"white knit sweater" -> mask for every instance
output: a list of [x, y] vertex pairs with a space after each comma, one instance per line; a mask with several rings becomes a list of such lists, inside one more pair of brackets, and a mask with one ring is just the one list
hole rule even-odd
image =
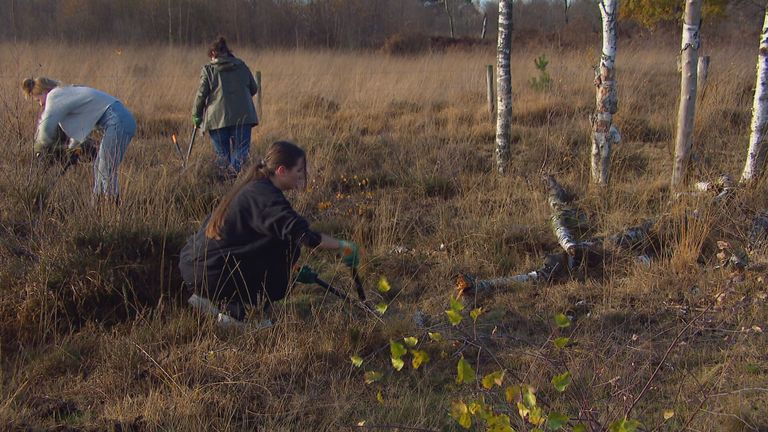
[[95, 89], [82, 86], [66, 86], [53, 88], [47, 96], [44, 110], [38, 123], [35, 141], [35, 151], [46, 150], [53, 143], [57, 133], [57, 126], [60, 126], [67, 135], [78, 142], [83, 142], [88, 135], [95, 127], [97, 122], [109, 106], [117, 100], [115, 97]]

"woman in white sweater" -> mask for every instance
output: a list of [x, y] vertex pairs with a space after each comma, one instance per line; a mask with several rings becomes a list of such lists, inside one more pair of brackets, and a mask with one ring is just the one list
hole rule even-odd
[[26, 97], [35, 99], [43, 109], [36, 130], [34, 149], [36, 155], [41, 156], [51, 151], [57, 136], [57, 128], [61, 128], [76, 144], [84, 141], [93, 129], [99, 127], [104, 131], [94, 166], [94, 184], [93, 193], [96, 198], [107, 196], [117, 200], [119, 194], [118, 183], [118, 167], [123, 158], [128, 145], [136, 132], [136, 124], [132, 115], [119, 100], [110, 95], [95, 89], [83, 86], [64, 86], [58, 81], [43, 77], [24, 79], [21, 86]]

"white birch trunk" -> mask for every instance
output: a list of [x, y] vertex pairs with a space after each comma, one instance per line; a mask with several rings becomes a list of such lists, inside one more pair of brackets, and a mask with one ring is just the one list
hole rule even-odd
[[496, 159], [498, 172], [504, 175], [509, 161], [512, 108], [511, 70], [510, 66], [512, 23], [512, 0], [499, 0], [497, 59], [497, 107], [496, 130]]
[[617, 40], [617, 30], [618, 0], [602, 0], [599, 4], [602, 17], [603, 36], [601, 61], [596, 73], [595, 84], [597, 88], [596, 97], [596, 110], [592, 120], [591, 176], [593, 183], [604, 186], [608, 184], [609, 178], [611, 150], [614, 145], [620, 143], [620, 136], [618, 131], [611, 121], [618, 108], [618, 101], [615, 71], [615, 63]]
[[686, 0], [685, 7], [685, 17], [683, 25], [681, 49], [681, 56], [682, 68], [680, 101], [678, 114], [672, 180], [672, 189], [679, 189], [684, 180], [692, 146], [692, 139], [695, 114], [695, 107], [697, 87], [697, 73], [698, 53], [700, 46], [700, 31], [702, 0]]
[[742, 183], [751, 182], [762, 174], [766, 158], [766, 149], [764, 141], [766, 140], [766, 130], [768, 126], [768, 8], [767, 6], [762, 32], [760, 38], [760, 45], [758, 58], [756, 86], [753, 102], [750, 140], [747, 158], [741, 178]]
[[574, 237], [569, 228], [564, 222], [565, 216], [564, 214], [569, 205], [565, 201], [565, 192], [562, 188], [552, 176], [547, 176], [546, 179], [548, 191], [548, 202], [552, 211], [550, 218], [550, 222], [554, 233], [560, 246], [570, 255], [575, 254], [576, 249], [580, 244]]

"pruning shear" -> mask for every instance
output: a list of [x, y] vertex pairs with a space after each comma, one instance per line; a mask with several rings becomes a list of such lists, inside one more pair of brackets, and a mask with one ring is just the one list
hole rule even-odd
[[319, 277], [317, 272], [307, 266], [302, 266], [298, 271], [297, 281], [304, 283], [316, 283], [332, 294], [350, 303], [356, 307], [374, 316], [377, 320], [382, 321], [377, 313], [367, 305], [361, 281], [356, 268], [352, 267], [353, 277], [360, 301], [355, 301], [345, 293]]

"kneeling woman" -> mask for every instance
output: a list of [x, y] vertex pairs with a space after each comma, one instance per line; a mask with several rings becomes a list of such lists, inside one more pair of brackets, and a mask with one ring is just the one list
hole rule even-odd
[[255, 304], [263, 300], [267, 304], [285, 297], [293, 265], [298, 259], [302, 245], [343, 251], [342, 261], [349, 266], [357, 266], [359, 259], [358, 247], [353, 243], [335, 239], [327, 235], [310, 230], [308, 222], [293, 209], [282, 192], [306, 186], [306, 155], [301, 148], [291, 142], [279, 141], [272, 144], [263, 160], [250, 168], [245, 178], [228, 192], [213, 212], [203, 223], [199, 231], [189, 238], [181, 253], [179, 266], [185, 282], [203, 296], [227, 303], [227, 313], [233, 318], [240, 320], [244, 318], [244, 304]]

